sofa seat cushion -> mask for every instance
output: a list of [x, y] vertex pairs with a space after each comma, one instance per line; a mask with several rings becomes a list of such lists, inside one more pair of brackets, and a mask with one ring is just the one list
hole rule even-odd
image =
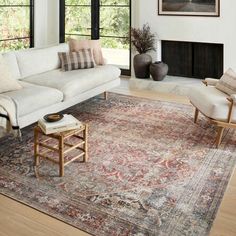
[[55, 70], [26, 78], [22, 80], [38, 85], [46, 86], [60, 90], [64, 95], [64, 100], [72, 98], [82, 93], [97, 87], [103, 84], [116, 79], [120, 76], [120, 71], [117, 67], [109, 65], [99, 66], [94, 68], [88, 69], [83, 69], [66, 72], [62, 72], [61, 70]]
[[[230, 96], [211, 86], [202, 86], [197, 88], [193, 88], [190, 93], [189, 98], [192, 104], [196, 107], [205, 115], [210, 118], [223, 121], [227, 121], [229, 110], [229, 101], [226, 99]], [[232, 119], [233, 122], [236, 122], [236, 104], [234, 107]]]
[[38, 110], [49, 106], [60, 102], [63, 100], [63, 93], [60, 91], [52, 88], [48, 88], [46, 87], [33, 85], [25, 82], [19, 81], [19, 82], [23, 88], [20, 90], [13, 91], [9, 92], [3, 94], [12, 98], [17, 102], [18, 106], [19, 117], [21, 117], [28, 114]]

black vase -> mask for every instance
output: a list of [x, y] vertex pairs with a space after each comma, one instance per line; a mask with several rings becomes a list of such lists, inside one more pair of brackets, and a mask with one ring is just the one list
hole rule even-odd
[[169, 69], [167, 64], [164, 63], [159, 61], [159, 62], [152, 63], [150, 66], [150, 72], [152, 76], [153, 80], [158, 81], [162, 81], [167, 74], [168, 73], [168, 69]]
[[134, 60], [133, 61], [135, 74], [136, 78], [150, 78], [150, 66], [152, 62], [152, 57], [150, 55], [146, 54], [138, 54], [134, 56]]

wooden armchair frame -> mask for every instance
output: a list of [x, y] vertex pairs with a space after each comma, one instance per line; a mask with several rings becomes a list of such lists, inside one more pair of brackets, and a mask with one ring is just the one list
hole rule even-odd
[[[235, 103], [234, 99], [233, 99], [229, 97], [227, 99], [229, 102], [229, 110], [227, 118], [227, 121], [221, 121], [213, 119], [207, 116], [202, 112], [192, 103], [191, 104], [195, 107], [194, 122], [195, 123], [197, 123], [198, 119], [199, 113], [203, 114], [210, 122], [218, 127], [218, 132], [216, 142], [217, 149], [220, 146], [225, 128], [236, 128], [236, 123], [233, 123], [232, 120], [232, 116]], [[207, 87], [209, 85], [207, 81], [205, 79], [203, 82]]]

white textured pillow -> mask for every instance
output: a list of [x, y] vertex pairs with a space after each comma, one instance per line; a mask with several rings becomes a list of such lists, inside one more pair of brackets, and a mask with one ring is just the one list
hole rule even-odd
[[216, 86], [217, 89], [225, 93], [230, 95], [235, 94], [236, 94], [236, 73], [230, 68], [229, 68], [220, 79]]
[[10, 91], [18, 90], [22, 88], [22, 87], [18, 82], [17, 80], [13, 79], [13, 78], [7, 65], [2, 55], [0, 53], [0, 93], [2, 93]]

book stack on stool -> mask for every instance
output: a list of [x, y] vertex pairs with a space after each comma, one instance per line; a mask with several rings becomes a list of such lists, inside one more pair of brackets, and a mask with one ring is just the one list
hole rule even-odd
[[[34, 129], [34, 147], [35, 169], [36, 177], [39, 177], [38, 171], [38, 167], [41, 159], [46, 159], [55, 163], [59, 165], [59, 176], [62, 177], [64, 176], [64, 167], [70, 163], [74, 161], [82, 158], [83, 162], [86, 162], [88, 158], [88, 147], [87, 143], [88, 129], [88, 125], [81, 122], [71, 115], [67, 115], [51, 114], [38, 121], [38, 125]], [[53, 116], [55, 119], [54, 121]]]

